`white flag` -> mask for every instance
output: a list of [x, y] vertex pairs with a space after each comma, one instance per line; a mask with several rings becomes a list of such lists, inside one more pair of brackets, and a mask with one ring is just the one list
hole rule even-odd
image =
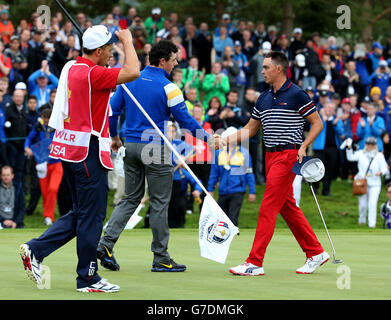
[[135, 211], [130, 218], [126, 225], [124, 229], [126, 230], [130, 230], [134, 228], [142, 219], [142, 217], [138, 215], [139, 213], [145, 206], [144, 204], [140, 203], [136, 210]]
[[234, 236], [239, 233], [239, 229], [233, 224], [211, 195], [207, 194], [204, 200], [200, 216], [199, 225], [199, 243], [202, 257], [224, 264], [228, 254], [229, 248]]

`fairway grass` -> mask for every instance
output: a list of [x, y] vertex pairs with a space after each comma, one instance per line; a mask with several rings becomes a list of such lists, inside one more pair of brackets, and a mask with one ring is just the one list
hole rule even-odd
[[125, 230], [113, 250], [121, 267], [120, 271], [114, 272], [103, 269], [99, 264], [99, 274], [110, 282], [121, 286], [121, 292], [109, 294], [88, 294], [76, 292], [76, 241], [73, 240], [46, 258], [42, 264], [50, 268], [50, 289], [39, 289], [26, 276], [17, 250], [20, 244], [40, 235], [43, 231], [38, 229], [23, 230], [0, 230], [0, 245], [1, 249], [0, 264], [1, 275], [0, 300], [84, 300], [95, 299], [158, 300], [344, 300], [371, 299], [382, 300], [391, 298], [390, 274], [391, 256], [389, 252], [391, 233], [387, 230], [333, 230], [331, 234], [337, 253], [337, 257], [345, 262], [339, 265], [332, 264], [332, 251], [324, 230], [314, 230], [323, 246], [330, 255], [330, 261], [321, 267], [313, 275], [300, 275], [295, 273], [296, 268], [301, 267], [305, 261], [305, 256], [291, 233], [285, 229], [277, 229], [267, 251], [264, 264], [265, 276], [247, 277], [234, 276], [228, 272], [229, 267], [242, 263], [250, 251], [255, 229], [244, 229], [232, 242], [225, 266], [201, 257], [198, 242], [198, 230], [194, 229], [170, 230], [169, 251], [174, 260], [187, 265], [188, 271], [181, 273], [151, 273], [152, 255], [150, 247], [152, 237], [151, 230], [145, 229]]

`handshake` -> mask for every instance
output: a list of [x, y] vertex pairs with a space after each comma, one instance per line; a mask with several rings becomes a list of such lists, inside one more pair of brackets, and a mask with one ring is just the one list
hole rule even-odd
[[207, 143], [209, 146], [211, 148], [216, 150], [222, 148], [227, 145], [227, 141], [220, 136], [221, 135], [215, 134], [214, 135], [210, 135], [208, 139]]

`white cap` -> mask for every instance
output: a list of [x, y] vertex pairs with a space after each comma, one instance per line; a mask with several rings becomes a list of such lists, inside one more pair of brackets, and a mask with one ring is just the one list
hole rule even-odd
[[266, 41], [262, 43], [262, 48], [264, 53], [268, 53], [271, 49], [271, 43], [267, 41]]
[[161, 9], [157, 7], [152, 9], [152, 14], [156, 14], [159, 15], [161, 14]]
[[230, 20], [230, 15], [226, 13], [222, 15], [222, 19], [225, 20], [225, 19]]
[[232, 127], [228, 127], [221, 135], [221, 138], [225, 138], [231, 135], [236, 133], [238, 130], [237, 128], [230, 126]]
[[295, 58], [296, 61], [299, 67], [305, 67], [306, 63], [305, 65], [305, 56], [302, 54], [297, 54]]
[[303, 32], [301, 28], [294, 28], [293, 33], [294, 34], [298, 33], [302, 34]]
[[267, 32], [276, 31], [277, 31], [277, 29], [275, 25], [271, 25], [269, 26], [268, 27]]
[[379, 66], [382, 66], [387, 67], [388, 65], [387, 66], [387, 61], [383, 60], [382, 59], [379, 63]]
[[16, 84], [14, 89], [17, 90], [27, 90], [27, 87], [25, 83], [23, 82], [19, 82]]
[[320, 159], [316, 158], [313, 158], [305, 163], [300, 170], [303, 177], [308, 183], [316, 182], [320, 181], [323, 177], [325, 173], [325, 168], [323, 163]]
[[84, 33], [82, 39], [83, 43], [83, 47], [90, 50], [96, 49], [104, 45], [112, 43], [118, 41], [118, 37], [110, 32], [106, 26], [102, 25], [96, 25], [87, 29]]

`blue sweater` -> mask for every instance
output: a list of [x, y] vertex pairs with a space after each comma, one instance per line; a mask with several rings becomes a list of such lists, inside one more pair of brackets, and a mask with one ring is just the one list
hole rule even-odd
[[[29, 147], [30, 148], [36, 143], [43, 140], [48, 139], [52, 142], [55, 130], [45, 125], [38, 121], [37, 122], [36, 124], [33, 128], [28, 135], [25, 141], [25, 147]], [[40, 160], [41, 159], [47, 159], [48, 164], [53, 163], [61, 162], [61, 159], [54, 159], [49, 157], [49, 149], [40, 151], [43, 153], [39, 155]], [[41, 163], [36, 159], [37, 163]]]
[[[206, 141], [209, 135], [189, 113], [181, 91], [177, 86], [168, 80], [169, 75], [162, 68], [147, 66], [141, 73], [139, 78], [125, 85], [164, 134], [167, 121], [169, 120], [171, 114], [181, 127], [190, 130], [194, 137], [197, 131], [203, 134], [203, 140]], [[110, 100], [112, 115], [109, 119], [110, 133], [112, 137], [117, 135], [118, 119], [124, 106], [126, 110], [126, 117], [125, 142], [148, 143], [152, 141], [155, 143], [162, 143], [164, 142], [148, 120], [120, 85], [116, 91]]]
[[382, 136], [386, 129], [385, 127], [385, 123], [383, 118], [377, 115], [371, 127], [368, 122], [368, 118], [365, 118], [365, 125], [364, 129], [359, 121], [357, 128], [357, 136], [360, 140], [359, 141], [359, 149], [364, 149], [365, 145], [365, 140], [369, 137], [373, 137], [377, 138], [377, 145], [380, 152], [382, 152], [384, 148], [382, 138]]
[[238, 146], [235, 151], [231, 154], [229, 162], [228, 160], [226, 148], [216, 151], [215, 156], [214, 163], [212, 164], [207, 188], [209, 192], [213, 192], [215, 188], [216, 183], [219, 182], [219, 195], [226, 195], [241, 192], [246, 192], [247, 186], [248, 185], [250, 194], [256, 194], [255, 179], [252, 169], [252, 165], [248, 150], [240, 146]]

